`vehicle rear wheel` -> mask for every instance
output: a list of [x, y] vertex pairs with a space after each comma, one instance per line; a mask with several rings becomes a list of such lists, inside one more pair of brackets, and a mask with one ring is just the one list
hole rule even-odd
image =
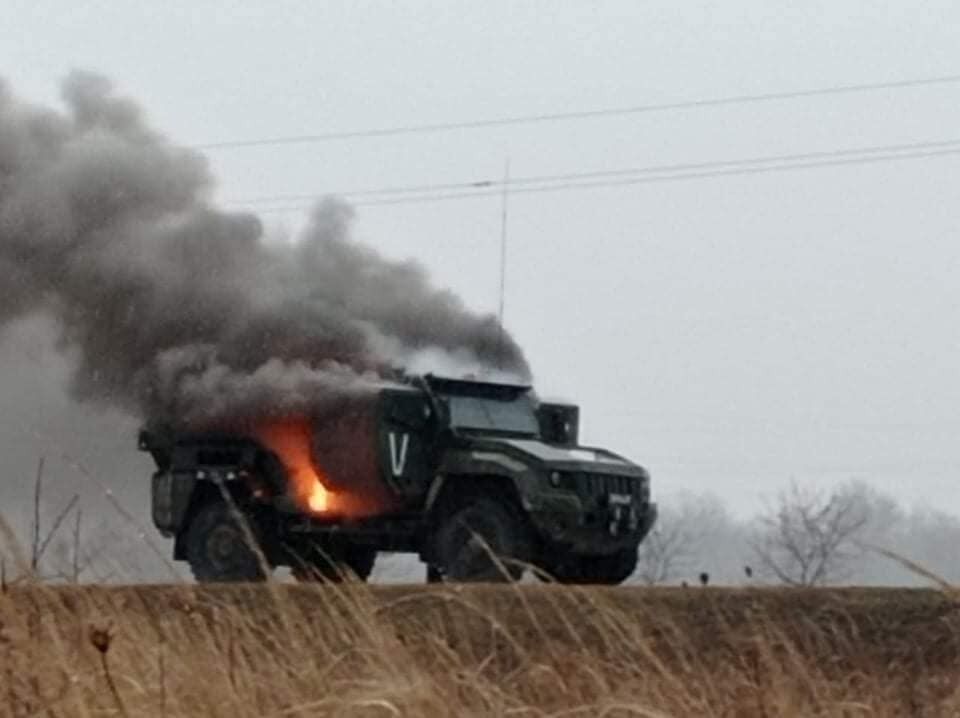
[[249, 582], [265, 580], [271, 569], [259, 547], [259, 532], [255, 522], [251, 517], [236, 513], [224, 501], [214, 501], [200, 508], [189, 524], [185, 538], [187, 559], [197, 582]]
[[376, 549], [364, 546], [353, 546], [326, 548], [319, 545], [313, 545], [302, 555], [293, 558], [291, 571], [295, 579], [302, 582], [318, 581], [329, 582], [340, 582], [353, 575], [361, 581], [366, 581], [372, 572], [377, 556]]
[[515, 581], [521, 577], [531, 556], [531, 537], [529, 529], [517, 512], [503, 502], [488, 497], [479, 497], [461, 505], [439, 522], [433, 538], [434, 568], [447, 580], [501, 582]]

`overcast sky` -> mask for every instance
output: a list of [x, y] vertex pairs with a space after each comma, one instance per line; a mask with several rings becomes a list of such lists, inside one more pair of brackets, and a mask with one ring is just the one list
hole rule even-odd
[[[506, 322], [528, 352], [540, 392], [576, 400], [584, 407], [584, 440], [618, 450], [651, 469], [657, 492], [713, 490], [744, 512], [792, 478], [825, 483], [859, 477], [898, 497], [960, 512], [960, 376], [958, 207], [960, 156], [538, 194], [514, 194], [509, 199]], [[935, 77], [960, 73], [960, 5], [952, 2], [527, 2], [69, 2], [5, 0], [0, 7], [0, 71], [18, 95], [55, 104], [60, 80], [73, 67], [102, 72], [145, 107], [154, 125], [184, 144], [499, 118]], [[222, 201], [500, 178], [508, 158], [512, 177], [584, 172], [960, 138], [960, 88], [955, 84], [573, 121], [296, 145], [209, 150]], [[415, 257], [475, 309], [497, 311], [501, 204], [497, 197], [357, 208], [356, 237], [395, 258]], [[27, 472], [38, 447], [25, 448], [18, 436], [59, 436], [82, 414], [66, 408], [40, 369], [58, 361], [29, 355], [22, 345], [0, 355], [18, 381], [0, 389], [0, 397], [38, 398], [29, 409], [3, 415], [0, 435], [12, 474]], [[147, 483], [150, 465], [134, 452], [130, 425], [99, 417], [96, 426], [112, 426], [73, 448], [143, 473], [128, 480]], [[273, 229], [297, 227], [299, 209], [263, 215]]]

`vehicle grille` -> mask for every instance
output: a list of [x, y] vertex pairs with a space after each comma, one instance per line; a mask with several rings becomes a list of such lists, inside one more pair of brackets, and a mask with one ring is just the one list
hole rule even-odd
[[632, 477], [615, 475], [603, 474], [577, 473], [576, 478], [576, 491], [586, 497], [601, 497], [612, 493], [632, 495], [636, 490], [637, 484]]

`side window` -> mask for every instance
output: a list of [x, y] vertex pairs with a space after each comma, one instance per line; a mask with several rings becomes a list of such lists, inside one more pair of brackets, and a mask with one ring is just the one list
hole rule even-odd
[[429, 424], [432, 418], [432, 413], [428, 401], [420, 395], [412, 395], [398, 394], [390, 397], [387, 415], [390, 423], [406, 427], [415, 431], [421, 431]]

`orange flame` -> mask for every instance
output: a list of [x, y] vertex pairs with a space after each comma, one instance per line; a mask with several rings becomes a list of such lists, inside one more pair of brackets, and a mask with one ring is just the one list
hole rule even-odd
[[290, 492], [302, 509], [315, 514], [325, 513], [331, 510], [334, 496], [324, 485], [324, 477], [314, 464], [311, 453], [311, 423], [305, 419], [292, 419], [272, 422], [262, 425], [255, 432], [258, 439], [277, 455], [287, 472]]

